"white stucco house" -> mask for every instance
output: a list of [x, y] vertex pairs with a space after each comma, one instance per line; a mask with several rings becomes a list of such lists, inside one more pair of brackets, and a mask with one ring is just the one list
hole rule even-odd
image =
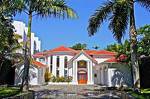
[[48, 67], [51, 74], [57, 77], [65, 77], [70, 76], [73, 78], [71, 83], [74, 84], [95, 84], [104, 85], [110, 87], [126, 85], [129, 86], [131, 85], [131, 71], [127, 65], [128, 64], [117, 62], [119, 61], [115, 58], [116, 54], [115, 52], [112, 52], [104, 50], [76, 50], [63, 46], [59, 46], [61, 47], [54, 48], [54, 49], [43, 52], [38, 53], [33, 55], [36, 61], [40, 62], [43, 64], [47, 65], [47, 69]]

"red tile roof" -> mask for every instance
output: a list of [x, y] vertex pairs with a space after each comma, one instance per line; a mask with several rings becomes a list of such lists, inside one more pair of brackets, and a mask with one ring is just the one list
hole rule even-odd
[[81, 52], [77, 52], [79, 53], [75, 55], [68, 63], [72, 61], [82, 53], [84, 54], [91, 60], [95, 63], [97, 64], [97, 61], [84, 51], [79, 51]]
[[90, 55], [116, 55], [116, 53], [114, 52], [112, 52], [104, 50], [85, 50], [86, 53]]
[[127, 59], [127, 56], [123, 54], [118, 57], [119, 58], [114, 57], [105, 61], [106, 62], [122, 62]]
[[120, 62], [114, 57], [112, 58], [111, 58], [105, 61], [106, 62], [111, 63], [115, 63]]
[[35, 54], [32, 56], [38, 58], [40, 57], [44, 57], [44, 52], [40, 52]]
[[[60, 52], [70, 52], [74, 54], [78, 54], [78, 53], [82, 51], [80, 50], [75, 50], [64, 46], [60, 46], [60, 47], [55, 48], [51, 50], [45, 52], [37, 53], [34, 55], [32, 56], [34, 57], [38, 57], [36, 58], [40, 57], [44, 57], [46, 55], [55, 53]], [[83, 51], [89, 55], [109, 55], [114, 56], [117, 54], [114, 52], [112, 52], [104, 50], [85, 50]]]
[[56, 48], [55, 48], [51, 50], [47, 51], [47, 53], [56, 52], [70, 52], [77, 53], [77, 51], [73, 49], [63, 46], [61, 46]]
[[45, 65], [40, 62], [33, 60], [32, 63], [33, 65], [39, 68], [47, 67], [47, 65]]

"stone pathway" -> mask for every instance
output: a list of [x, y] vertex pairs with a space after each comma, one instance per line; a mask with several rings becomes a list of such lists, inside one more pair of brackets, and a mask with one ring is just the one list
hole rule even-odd
[[103, 87], [96, 85], [48, 85], [44, 86], [38, 86], [30, 88], [30, 89], [35, 91], [35, 99], [43, 98], [50, 99], [131, 99], [133, 98], [128, 98], [125, 96], [121, 96], [120, 93], [113, 91], [107, 90]]

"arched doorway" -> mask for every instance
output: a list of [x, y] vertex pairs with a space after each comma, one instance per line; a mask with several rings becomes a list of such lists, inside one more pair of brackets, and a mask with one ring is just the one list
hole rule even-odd
[[87, 71], [87, 62], [83, 60], [79, 60], [81, 61], [78, 61], [78, 84], [87, 84], [87, 78], [88, 80]]
[[78, 84], [87, 84], [87, 72], [82, 70], [78, 72]]

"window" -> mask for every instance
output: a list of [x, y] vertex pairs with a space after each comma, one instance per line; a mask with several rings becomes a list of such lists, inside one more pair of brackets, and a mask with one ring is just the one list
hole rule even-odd
[[93, 55], [89, 55], [92, 57], [93, 57]]
[[83, 60], [79, 61], [78, 62], [78, 68], [86, 68], [87, 66], [87, 62]]
[[56, 77], [59, 77], [59, 70], [56, 70]]
[[52, 70], [53, 62], [53, 56], [51, 56], [50, 59], [50, 71], [52, 74]]
[[59, 60], [59, 56], [57, 56], [56, 63], [58, 69], [59, 67], [59, 63], [60, 65]]
[[65, 56], [64, 61], [64, 67], [67, 68], [67, 60], [68, 62], [67, 56]]
[[36, 42], [34, 40], [33, 50], [35, 51], [33, 52], [35, 55], [36, 51]]
[[39, 61], [41, 62], [45, 62], [45, 59], [44, 58], [40, 58]]
[[69, 76], [67, 74], [67, 70], [64, 70], [64, 77], [65, 77]]
[[97, 76], [97, 74], [94, 74], [95, 79]]

